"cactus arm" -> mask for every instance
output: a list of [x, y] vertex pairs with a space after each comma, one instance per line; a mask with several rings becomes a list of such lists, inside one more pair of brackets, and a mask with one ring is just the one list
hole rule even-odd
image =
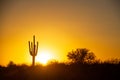
[[28, 41], [29, 47], [29, 52], [31, 48], [30, 41]]
[[39, 45], [37, 41], [37, 47], [36, 51], [37, 49], [36, 54], [38, 51], [38, 45]]
[[28, 41], [29, 45], [29, 49], [30, 55], [32, 55], [31, 46], [30, 41]]
[[38, 45], [39, 45], [37, 41], [36, 50], [36, 56], [38, 52]]
[[38, 41], [37, 44], [35, 46], [35, 57], [37, 55], [38, 49]]

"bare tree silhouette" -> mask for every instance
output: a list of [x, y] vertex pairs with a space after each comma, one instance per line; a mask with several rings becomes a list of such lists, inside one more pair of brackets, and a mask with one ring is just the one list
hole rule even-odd
[[32, 66], [36, 65], [35, 64], [35, 56], [37, 55], [38, 49], [38, 41], [36, 45], [35, 43], [35, 34], [33, 37], [33, 42], [28, 41], [29, 45], [29, 50], [30, 54], [32, 57]]

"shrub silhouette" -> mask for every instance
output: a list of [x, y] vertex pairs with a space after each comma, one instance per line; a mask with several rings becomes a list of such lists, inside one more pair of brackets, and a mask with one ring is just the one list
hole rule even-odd
[[9, 67], [13, 67], [17, 65], [12, 61], [10, 61], [7, 66]]
[[46, 66], [39, 65], [35, 65], [34, 67], [23, 64], [24, 65], [19, 65], [13, 64], [16, 66], [12, 67], [10, 66], [4, 67], [0, 66], [0, 80], [120, 80], [119, 74], [120, 70], [120, 64], [110, 64], [106, 63], [96, 64], [97, 63], [89, 64], [87, 63], [83, 64], [79, 64], [75, 63], [67, 65], [68, 64], [62, 63], [57, 63], [56, 65], [56, 61], [55, 63], [50, 64]]
[[105, 60], [104, 63], [111, 64], [120, 64], [120, 59], [116, 58], [111, 58], [113, 59]]
[[68, 56], [67, 54], [68, 59], [75, 63], [86, 63], [84, 62], [89, 63], [90, 63], [94, 61], [96, 56], [95, 57], [94, 53], [89, 51], [88, 49], [84, 48], [79, 48], [74, 51], [68, 52]]
[[[25, 64], [19, 65], [17, 65], [11, 61], [9, 63], [6, 67], [0, 65], [0, 80], [120, 80], [119, 74], [120, 72], [120, 59], [112, 59], [108, 61], [101, 62], [101, 60], [95, 60], [95, 56], [93, 52], [91, 52], [87, 49], [85, 48], [81, 48], [83, 49], [77, 49], [74, 51], [68, 53], [68, 55], [67, 55], [70, 60], [74, 60], [74, 61], [74, 63], [70, 64], [63, 63], [59, 63], [59, 62], [55, 60], [49, 63], [48, 65], [44, 66], [43, 66], [39, 64], [33, 66], [29, 66]], [[93, 61], [94, 59], [95, 61], [95, 62], [91, 64], [88, 63]], [[85, 64], [81, 64], [75, 63], [75, 62], [80, 62]]]

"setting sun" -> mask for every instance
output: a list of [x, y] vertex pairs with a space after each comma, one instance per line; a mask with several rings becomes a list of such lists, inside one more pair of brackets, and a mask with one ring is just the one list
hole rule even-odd
[[43, 52], [38, 52], [38, 55], [36, 57], [36, 61], [41, 63], [45, 65], [46, 63], [47, 65], [47, 63], [51, 58], [52, 60], [52, 57], [51, 52], [47, 51], [41, 51]]

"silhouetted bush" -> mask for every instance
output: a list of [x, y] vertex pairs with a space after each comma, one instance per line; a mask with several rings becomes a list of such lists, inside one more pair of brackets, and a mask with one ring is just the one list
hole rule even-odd
[[67, 56], [70, 61], [71, 59], [71, 62], [76, 63], [93, 63], [93, 61], [94, 61], [96, 56], [95, 56], [93, 52], [90, 52], [88, 49], [84, 48], [79, 48], [74, 51], [69, 52]]
[[105, 60], [104, 63], [111, 64], [120, 64], [120, 59], [116, 58], [112, 58], [114, 59]]
[[95, 59], [95, 57], [94, 53], [89, 51], [88, 49], [84, 48], [82, 49], [77, 49], [74, 51], [68, 53], [68, 55], [67, 55], [70, 60], [72, 60], [72, 63], [68, 64], [64, 63], [59, 63], [58, 61], [54, 60], [51, 61], [47, 64], [49, 65], [44, 66], [40, 64], [38, 64], [34, 66], [29, 66], [25, 64], [17, 65], [13, 62], [11, 60], [7, 66], [7, 67], [0, 66], [0, 80], [120, 80], [119, 74], [120, 72], [120, 59], [112, 59], [104, 61], [102, 61], [99, 59]]
[[45, 66], [39, 65], [38, 63], [35, 67], [26, 65], [25, 64], [19, 65], [14, 64], [14, 65], [13, 67], [13, 63], [6, 67], [0, 66], [0, 80], [118, 80], [120, 79], [119, 75], [120, 69], [120, 63], [118, 64], [99, 63], [99, 61], [96, 63], [91, 64], [85, 63], [84, 64], [78, 63], [74, 63], [67, 65], [65, 63], [61, 63], [55, 62], [54, 64], [54, 62]]

